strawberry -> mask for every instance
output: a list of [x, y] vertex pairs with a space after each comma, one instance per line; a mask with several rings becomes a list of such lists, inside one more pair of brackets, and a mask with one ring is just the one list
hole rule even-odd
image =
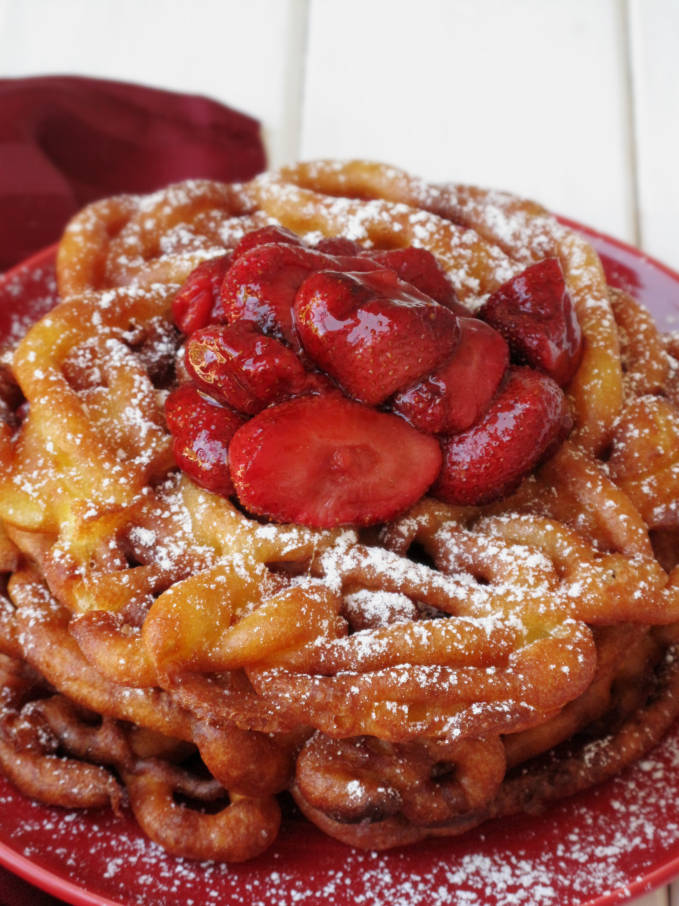
[[[359, 243], [344, 237], [325, 237], [315, 244], [314, 249], [340, 258], [340, 269], [347, 271], [362, 271], [371, 269], [370, 262], [380, 268], [388, 268], [394, 270], [400, 278], [439, 303], [454, 310], [459, 314], [468, 315], [468, 310], [458, 303], [454, 289], [445, 272], [433, 254], [424, 248], [409, 247], [393, 249], [364, 249]], [[368, 259], [366, 264], [360, 259]]]
[[229, 269], [222, 285], [218, 318], [229, 323], [241, 320], [250, 321], [263, 333], [296, 345], [296, 338], [292, 314], [292, 307], [297, 290], [304, 280], [314, 271], [335, 263], [335, 259], [310, 249], [287, 243], [276, 243], [257, 246], [242, 254]]
[[470, 314], [467, 310], [457, 302], [455, 291], [445, 272], [433, 254], [424, 248], [410, 247], [396, 249], [363, 251], [363, 255], [381, 266], [393, 269], [402, 280], [410, 284], [434, 300], [460, 314]]
[[268, 405], [327, 386], [320, 375], [309, 374], [293, 351], [275, 339], [259, 333], [250, 321], [240, 321], [230, 325], [213, 324], [193, 333], [186, 343], [185, 362], [188, 373], [200, 389], [241, 412], [253, 415]]
[[243, 417], [231, 409], [220, 405], [215, 401], [204, 395], [193, 385], [188, 384], [180, 386], [171, 392], [166, 402], [165, 409], [166, 422], [173, 437], [173, 451], [178, 465], [199, 485], [224, 496], [232, 495], [234, 490], [229, 471], [228, 448], [231, 438], [243, 422]]
[[302, 240], [293, 232], [279, 225], [268, 225], [257, 230], [253, 230], [243, 236], [236, 246], [233, 251], [233, 260], [235, 261], [252, 248], [263, 245], [276, 243], [302, 246]]
[[174, 298], [172, 305], [172, 316], [177, 327], [185, 334], [190, 334], [209, 323], [214, 318], [214, 308], [219, 298], [220, 287], [232, 257], [228, 254], [202, 262], [189, 275]]
[[582, 334], [566, 284], [560, 262], [555, 258], [548, 258], [530, 266], [520, 274], [505, 283], [489, 297], [478, 314], [506, 338], [517, 360], [544, 370], [562, 386], [566, 386], [572, 378], [579, 364], [582, 342]]
[[448, 434], [464, 431], [473, 425], [489, 406], [509, 363], [509, 350], [506, 342], [496, 330], [477, 318], [465, 317], [459, 319], [460, 339], [450, 358], [433, 372], [397, 395], [392, 401], [391, 408], [419, 430], [427, 433]]
[[344, 237], [325, 237], [314, 245], [315, 249], [324, 253], [336, 256], [355, 257], [361, 254], [363, 248], [356, 242]]
[[323, 271], [308, 277], [302, 284], [296, 297], [294, 311], [298, 335], [306, 353], [317, 366], [337, 381], [348, 394], [364, 404], [377, 405], [399, 390], [438, 366], [455, 349], [459, 334], [458, 320], [450, 310], [438, 304], [398, 278], [393, 270], [385, 269], [358, 274], [346, 274], [334, 271]]
[[482, 418], [466, 432], [442, 439], [443, 467], [431, 494], [449, 503], [467, 505], [477, 505], [489, 502], [511, 492], [552, 446], [559, 437], [568, 418], [568, 411], [564, 393], [554, 380], [542, 372], [526, 367], [511, 367], [507, 380]]
[[398, 417], [374, 410], [347, 399], [337, 392], [320, 396], [300, 397], [265, 409], [238, 429], [230, 445], [231, 474], [240, 502], [251, 512], [281, 522], [292, 522], [317, 527], [328, 527], [346, 524], [368, 525], [392, 519], [417, 501], [425, 492], [438, 473], [442, 461], [438, 441], [419, 432]]

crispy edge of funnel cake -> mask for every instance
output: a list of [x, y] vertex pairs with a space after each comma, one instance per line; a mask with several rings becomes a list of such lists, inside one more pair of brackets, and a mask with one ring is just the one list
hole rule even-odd
[[[634, 299], [607, 286], [598, 258], [587, 242], [530, 201], [472, 187], [428, 184], [392, 167], [366, 162], [319, 161], [281, 169], [236, 187], [195, 180], [144, 197], [124, 196], [95, 203], [73, 218], [57, 252], [60, 304], [22, 339], [3, 378], [0, 441], [0, 563], [7, 587], [0, 601], [0, 768], [23, 793], [51, 805], [131, 809], [146, 834], [171, 852], [188, 858], [236, 861], [252, 858], [272, 844], [281, 821], [277, 793], [290, 789], [303, 812], [326, 833], [358, 847], [383, 848], [464, 831], [492, 817], [533, 810], [613, 775], [651, 749], [679, 710], [679, 669], [675, 655], [679, 623], [677, 350]], [[249, 231], [275, 222], [304, 236], [343, 236], [380, 249], [416, 245], [429, 249], [446, 271], [462, 304], [472, 307], [527, 265], [553, 255], [561, 263], [584, 337], [583, 357], [567, 392], [575, 427], [551, 457], [505, 498], [484, 506], [454, 506], [426, 497], [399, 519], [373, 530], [317, 529], [255, 521], [226, 499], [200, 488], [176, 469], [163, 411], [180, 341], [169, 314], [177, 289], [197, 264], [223, 253]]]

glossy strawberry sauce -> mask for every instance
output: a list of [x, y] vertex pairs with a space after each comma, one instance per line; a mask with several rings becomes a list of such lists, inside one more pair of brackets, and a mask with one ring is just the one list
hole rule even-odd
[[277, 521], [324, 527], [348, 524], [371, 525], [394, 518], [428, 492], [452, 504], [482, 504], [512, 491], [570, 425], [564, 390], [577, 368], [582, 338], [558, 259], [537, 262], [493, 292], [475, 318], [457, 302], [452, 284], [432, 254], [421, 248], [367, 250], [345, 238], [325, 239], [312, 248], [286, 229], [270, 226], [246, 235], [233, 251], [198, 266], [179, 291], [172, 306], [175, 323], [186, 336], [184, 360], [189, 382], [172, 391], [165, 407], [177, 462], [196, 482], [216, 493], [234, 497], [251, 513]]

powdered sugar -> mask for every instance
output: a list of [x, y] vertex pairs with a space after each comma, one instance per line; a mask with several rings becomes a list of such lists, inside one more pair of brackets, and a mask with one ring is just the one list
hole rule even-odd
[[679, 731], [675, 732], [631, 772], [595, 790], [561, 804], [542, 817], [524, 817], [496, 823], [458, 838], [420, 844], [410, 849], [380, 853], [354, 851], [323, 836], [290, 813], [278, 841], [267, 855], [248, 865], [213, 865], [172, 858], [141, 836], [130, 820], [94, 813], [69, 813], [43, 808], [19, 797], [1, 780], [0, 790], [3, 813], [2, 840], [14, 850], [63, 875], [78, 886], [127, 906], [184, 906], [189, 903], [227, 906], [320, 906], [330, 901], [339, 906], [544, 906], [579, 906], [615, 890], [611, 903], [621, 903], [647, 889], [645, 879], [679, 853]]
[[[654, 785], [650, 790], [637, 782], [621, 788], [617, 780], [607, 811], [621, 820], [601, 840], [596, 811], [577, 803], [560, 807], [556, 814], [576, 815], [576, 820], [554, 834], [544, 822], [512, 821], [535, 846], [492, 828], [470, 835], [469, 840], [429, 844], [408, 854], [375, 855], [348, 851], [329, 841], [317, 842], [316, 832], [289, 821], [278, 846], [264, 859], [248, 867], [202, 866], [171, 859], [118, 823], [113, 837], [107, 837], [108, 817], [101, 822], [84, 815], [44, 819], [38, 806], [23, 826], [26, 853], [41, 859], [50, 853], [79, 878], [83, 867], [71, 843], [82, 835], [87, 841], [87, 858], [99, 866], [93, 878], [110, 881], [109, 895], [124, 898], [125, 903], [215, 902], [277, 904], [351, 901], [365, 904], [472, 903], [522, 904], [579, 902], [607, 887], [626, 885], [645, 870], [648, 849], [672, 846], [678, 823], [672, 812], [672, 800], [662, 798], [655, 788], [670, 785], [663, 762], [647, 759], [638, 769], [641, 778], [652, 777]], [[349, 546], [356, 537], [347, 532], [346, 547], [340, 543], [320, 558], [330, 584], [341, 585], [341, 575], [357, 567], [392, 577], [395, 588], [403, 583], [399, 558], [369, 551], [358, 565]], [[481, 585], [461, 576], [446, 577], [439, 590], [442, 596], [453, 594], [470, 600], [478, 621], [488, 620], [489, 592]], [[391, 621], [413, 601], [392, 591], [367, 592], [356, 606], [372, 612], [375, 620]], [[511, 240], [514, 224], [501, 216], [501, 198], [489, 224], [500, 245]], [[165, 552], [157, 535], [140, 525], [132, 539], [137, 547], [151, 549], [156, 557]], [[168, 235], [163, 253], [181, 256], [183, 247], [193, 241], [190, 233], [180, 228]], [[431, 220], [415, 213], [409, 224], [416, 242], [428, 243], [432, 237]], [[510, 558], [537, 578], [546, 558], [534, 552], [518, 558]], [[122, 411], [130, 430], [146, 429], [138, 421], [134, 401], [138, 388], [133, 391], [131, 409]], [[329, 861], [305, 860], [296, 853], [301, 841]], [[574, 274], [585, 269], [587, 264], [575, 246], [571, 259]], [[621, 862], [638, 849], [641, 868], [626, 869]], [[567, 587], [564, 595], [576, 600], [584, 587], [578, 580]], [[471, 274], [462, 288], [472, 296], [481, 290]], [[502, 560], [506, 553], [489, 541], [487, 555]], [[593, 297], [589, 309], [594, 316], [597, 308], [605, 309], [604, 299]], [[502, 255], [498, 253], [494, 279], [505, 274]], [[289, 550], [300, 544], [300, 533], [290, 530]], [[359, 219], [351, 221], [348, 228], [366, 232], [366, 224]], [[36, 844], [30, 835], [49, 831], [48, 839]], [[254, 530], [258, 541], [264, 541], [270, 527]], [[531, 591], [537, 601], [544, 590], [537, 581]], [[471, 239], [462, 232], [458, 244], [463, 251]], [[650, 802], [659, 806], [653, 815], [644, 810]], [[376, 653], [365, 635], [367, 653]], [[176, 553], [168, 552], [168, 570]], [[632, 821], [626, 813], [631, 806], [635, 811]], [[664, 816], [660, 831], [657, 812]], [[630, 791], [642, 801], [627, 798]]]

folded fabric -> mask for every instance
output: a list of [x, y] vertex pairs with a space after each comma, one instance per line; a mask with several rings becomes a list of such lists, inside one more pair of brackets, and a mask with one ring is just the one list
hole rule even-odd
[[49, 906], [63, 906], [62, 901], [56, 899], [22, 880], [0, 867], [0, 906]]
[[265, 168], [266, 158], [257, 120], [209, 99], [137, 85], [73, 76], [47, 76], [0, 80], [0, 272], [57, 239], [68, 218], [83, 205], [95, 199], [120, 192], [147, 192], [179, 179], [204, 177], [225, 180], [248, 179]]

